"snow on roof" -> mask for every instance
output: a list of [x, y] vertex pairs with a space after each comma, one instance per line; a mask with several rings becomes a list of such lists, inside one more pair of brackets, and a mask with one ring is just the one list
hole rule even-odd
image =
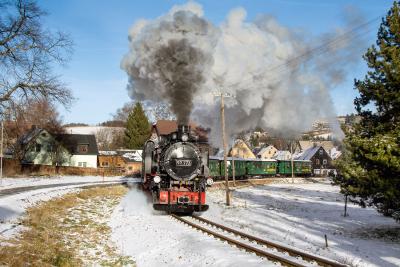
[[322, 146], [313, 146], [315, 147], [311, 147], [304, 151], [297, 159], [300, 160], [310, 160], [314, 155]]
[[290, 152], [288, 151], [279, 150], [274, 154], [273, 159], [280, 160], [286, 160], [288, 156], [289, 158], [290, 156]]
[[133, 162], [138, 162], [142, 161], [142, 150], [121, 150], [117, 152], [125, 159], [125, 160]]
[[264, 154], [264, 153], [270, 149], [275, 148], [274, 146], [270, 145], [269, 146], [262, 148], [257, 154], [257, 155], [261, 155], [260, 156]]
[[117, 151], [99, 151], [99, 155], [109, 156], [113, 155], [117, 155], [118, 154]]

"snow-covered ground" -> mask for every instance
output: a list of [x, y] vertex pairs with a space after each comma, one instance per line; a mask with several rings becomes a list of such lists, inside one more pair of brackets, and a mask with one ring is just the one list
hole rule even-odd
[[[9, 196], [0, 196], [0, 237], [9, 237], [17, 232], [19, 224], [18, 220], [27, 208], [39, 202], [48, 200], [54, 197], [58, 197], [75, 190], [82, 185], [70, 185], [66, 186], [53, 188], [46, 188], [33, 190]], [[126, 180], [124, 177], [105, 177], [93, 176], [59, 176], [61, 177], [43, 178], [34, 177], [32, 178], [3, 178], [0, 186], [0, 190], [7, 189], [30, 186], [37, 186], [55, 184], [82, 183], [111, 183]]]
[[0, 190], [17, 187], [34, 186], [51, 184], [72, 183], [89, 182], [116, 181], [120, 181], [126, 179], [121, 176], [110, 177], [94, 176], [55, 176], [53, 177], [44, 178], [42, 177], [38, 177], [16, 178], [6, 178], [0, 179]]
[[122, 254], [132, 256], [138, 266], [218, 266], [272, 266], [275, 264], [256, 256], [245, 252], [199, 232], [197, 232], [183, 224], [176, 221], [171, 217], [161, 213], [154, 212], [151, 205], [144, 192], [133, 189], [128, 193], [114, 212], [111, 218], [110, 225], [113, 230], [112, 239], [119, 248]]
[[[349, 217], [343, 217], [343, 197], [339, 192], [339, 188], [331, 186], [329, 182], [321, 183], [291, 184], [283, 183], [237, 189], [233, 194], [233, 205], [229, 207], [224, 206], [225, 192], [218, 190], [208, 192], [209, 211], [201, 215], [204, 217], [263, 238], [276, 241], [286, 245], [293, 246], [314, 254], [318, 254], [352, 266], [400, 266], [400, 226], [392, 219], [384, 217], [371, 208], [364, 209], [352, 204], [348, 204]], [[110, 224], [113, 229], [113, 239], [123, 253], [134, 258], [138, 266], [155, 266], [159, 265], [176, 266], [267, 266], [273, 264], [254, 255], [247, 253], [179, 223], [164, 214], [154, 212], [142, 191], [131, 190], [114, 212]], [[328, 248], [326, 248], [324, 234], [328, 239]]]

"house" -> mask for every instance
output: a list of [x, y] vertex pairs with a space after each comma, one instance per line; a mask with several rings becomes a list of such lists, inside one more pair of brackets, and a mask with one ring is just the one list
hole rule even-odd
[[95, 135], [91, 134], [87, 135], [83, 134], [56, 134], [56, 140], [60, 143], [62, 147], [67, 149], [70, 154], [69, 166], [97, 168], [97, 161], [98, 149], [96, 141]]
[[280, 150], [276, 151], [276, 152], [272, 158], [272, 159], [281, 160], [291, 160], [292, 156], [290, 152], [286, 150]]
[[29, 164], [51, 165], [64, 166], [86, 167], [97, 168], [97, 157], [98, 151], [95, 136], [93, 135], [58, 134], [52, 134], [44, 129], [34, 127], [18, 141], [23, 153], [22, 163]]
[[116, 171], [127, 174], [127, 175], [140, 173], [142, 164], [142, 150], [117, 150], [115, 151], [99, 151], [98, 164], [99, 168], [110, 168]]
[[263, 147], [257, 154], [257, 158], [266, 159], [271, 159], [275, 154], [278, 151], [274, 146], [270, 145], [266, 147]]
[[332, 160], [330, 156], [323, 146], [319, 145], [320, 146], [316, 145], [314, 146], [309, 148], [303, 152], [300, 156], [295, 159], [300, 160], [309, 160], [312, 162], [311, 165], [314, 175], [328, 175], [330, 171], [332, 171], [337, 172], [332, 164]]
[[229, 152], [229, 156], [231, 157], [244, 158], [256, 158], [254, 154], [249, 147], [243, 140], [239, 139], [235, 141], [235, 143], [232, 148]]

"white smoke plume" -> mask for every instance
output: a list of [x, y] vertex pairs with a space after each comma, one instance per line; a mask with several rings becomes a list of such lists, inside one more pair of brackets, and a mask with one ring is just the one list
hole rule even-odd
[[[122, 62], [122, 67], [130, 76], [129, 93], [133, 99], [168, 102], [180, 122], [186, 123], [189, 117], [204, 126], [212, 128], [211, 139], [216, 145], [220, 144], [219, 100], [214, 97], [212, 92], [219, 91], [232, 94], [236, 98], [226, 99], [226, 127], [230, 137], [242, 131], [252, 129], [258, 126], [288, 138], [310, 129], [313, 122], [321, 118], [328, 118], [337, 126], [335, 111], [330, 94], [330, 90], [345, 80], [346, 73], [359, 59], [365, 46], [363, 38], [353, 38], [355, 34], [342, 35], [361, 21], [354, 11], [348, 11], [344, 26], [321, 36], [315, 36], [305, 31], [298, 31], [282, 26], [271, 16], [261, 15], [251, 22], [246, 20], [246, 11], [242, 8], [233, 9], [220, 26], [214, 26], [204, 18], [201, 6], [192, 1], [185, 5], [173, 7], [169, 13], [153, 21], [139, 21], [133, 26], [129, 36], [130, 50]], [[338, 138], [343, 133], [336, 127]]]

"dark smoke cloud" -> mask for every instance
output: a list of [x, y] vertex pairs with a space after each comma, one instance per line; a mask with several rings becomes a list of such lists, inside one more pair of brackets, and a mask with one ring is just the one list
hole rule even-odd
[[159, 78], [165, 87], [165, 93], [164, 97], [168, 100], [171, 109], [176, 115], [179, 124], [188, 124], [193, 105], [193, 98], [200, 85], [204, 83], [205, 79], [202, 69], [207, 62], [207, 58], [204, 52], [200, 49], [191, 46], [187, 39], [183, 39], [179, 40], [169, 40], [167, 44], [160, 47], [154, 54], [154, 62], [159, 68]]
[[131, 97], [138, 100], [149, 100], [168, 103], [172, 112], [176, 115], [178, 122], [182, 124], [188, 124], [193, 105], [194, 96], [204, 84], [213, 64], [213, 49], [216, 43], [218, 31], [212, 24], [201, 18], [197, 4], [191, 3], [185, 6], [175, 8], [168, 14], [152, 22], [139, 21], [133, 28], [129, 38], [131, 46], [130, 53], [125, 56], [121, 64], [123, 69], [129, 74], [130, 80], [128, 88]]

